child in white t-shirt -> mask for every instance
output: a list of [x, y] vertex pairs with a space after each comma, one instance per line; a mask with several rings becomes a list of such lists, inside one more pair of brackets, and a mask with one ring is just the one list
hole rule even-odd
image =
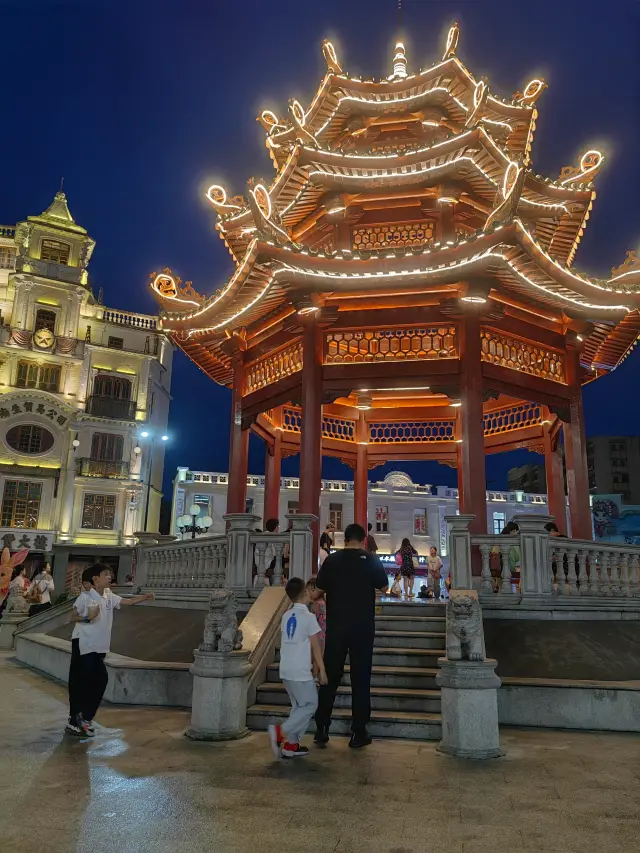
[[291, 702], [291, 714], [283, 725], [269, 725], [269, 736], [275, 757], [294, 758], [308, 755], [309, 749], [300, 745], [300, 739], [306, 731], [317, 708], [318, 701], [316, 685], [312, 670], [312, 659], [317, 669], [319, 684], [327, 684], [327, 679], [318, 636], [321, 630], [315, 615], [308, 610], [309, 593], [304, 580], [292, 577], [286, 584], [286, 593], [293, 604], [283, 616], [281, 622], [280, 673]]
[[93, 719], [102, 700], [108, 681], [108, 676], [104, 660], [110, 646], [114, 610], [123, 605], [132, 605], [155, 598], [153, 593], [123, 598], [115, 594], [108, 588], [112, 582], [111, 571], [108, 565], [97, 563], [84, 570], [82, 577], [82, 591], [74, 603], [71, 620], [75, 625], [72, 635], [72, 650], [68, 684], [70, 710], [68, 723], [65, 729], [66, 734], [94, 737]]

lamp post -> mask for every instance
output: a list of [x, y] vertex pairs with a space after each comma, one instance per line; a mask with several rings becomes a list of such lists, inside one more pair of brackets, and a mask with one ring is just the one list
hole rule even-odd
[[201, 508], [194, 504], [189, 508], [189, 513], [179, 517], [176, 522], [181, 534], [187, 533], [191, 533], [191, 538], [195, 539], [197, 533], [206, 533], [211, 525], [213, 520], [210, 516], [206, 516], [200, 517]]

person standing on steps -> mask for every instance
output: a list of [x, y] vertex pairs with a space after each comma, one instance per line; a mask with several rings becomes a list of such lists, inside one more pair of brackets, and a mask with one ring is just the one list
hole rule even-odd
[[379, 559], [365, 550], [366, 533], [363, 527], [355, 523], [347, 526], [344, 532], [344, 549], [330, 554], [323, 563], [316, 580], [317, 587], [325, 592], [327, 618], [324, 660], [328, 684], [320, 686], [314, 742], [323, 748], [329, 740], [329, 730], [336, 693], [342, 679], [347, 655], [350, 660], [350, 677], [352, 697], [352, 734], [349, 744], [350, 748], [361, 748], [371, 743], [371, 737], [367, 731], [371, 713], [370, 687], [375, 629], [375, 602], [376, 590], [386, 593], [388, 586], [387, 574]]

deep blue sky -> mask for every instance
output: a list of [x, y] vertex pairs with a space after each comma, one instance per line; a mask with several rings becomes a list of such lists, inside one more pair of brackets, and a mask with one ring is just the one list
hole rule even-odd
[[[396, 29], [396, 0], [298, 0], [294, 2], [195, 0], [2, 0], [0, 9], [3, 34], [0, 62], [3, 96], [0, 142], [0, 222], [10, 224], [47, 207], [63, 175], [72, 213], [98, 242], [91, 268], [93, 288], [103, 287], [107, 306], [150, 312], [156, 309], [146, 284], [149, 272], [167, 264], [207, 295], [221, 284], [232, 269], [229, 255], [213, 231], [215, 218], [201, 191], [216, 179], [232, 192], [242, 192], [251, 174], [271, 179], [272, 168], [255, 115], [266, 106], [284, 114], [289, 96], [308, 104], [325, 70], [320, 43], [331, 36], [349, 73], [376, 76], [388, 75]], [[637, 49], [640, 9], [637, 1], [541, 0], [534, 4], [502, 0], [404, 0], [404, 19], [410, 68], [429, 64], [441, 53], [443, 35], [453, 18], [462, 21], [459, 55], [477, 77], [486, 73], [494, 90], [508, 97], [537, 73], [550, 83], [542, 99], [533, 155], [535, 171], [555, 176], [590, 144], [604, 144], [609, 157], [597, 181], [598, 199], [577, 257], [576, 267], [603, 276], [640, 242], [638, 127], [640, 76]], [[180, 354], [176, 354], [171, 419], [172, 444], [167, 455], [166, 484], [179, 464], [206, 470], [227, 470], [229, 392], [215, 385]], [[637, 434], [640, 397], [635, 391], [639, 362], [637, 354], [610, 376], [585, 388], [588, 434]], [[455, 471], [429, 462], [408, 468], [418, 482], [455, 483]], [[488, 480], [493, 487], [506, 485], [506, 471], [515, 461], [511, 455], [490, 458]], [[262, 443], [252, 439], [250, 469], [257, 474], [263, 470]], [[325, 476], [348, 476], [349, 470], [329, 460]], [[289, 459], [284, 470], [293, 474], [298, 460]]]

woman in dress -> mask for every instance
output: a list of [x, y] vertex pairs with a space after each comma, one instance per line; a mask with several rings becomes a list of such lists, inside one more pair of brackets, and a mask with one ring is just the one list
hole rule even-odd
[[413, 589], [416, 570], [418, 563], [418, 553], [408, 538], [404, 538], [398, 552], [400, 569], [403, 580], [404, 592], [409, 599], [414, 597]]
[[55, 589], [53, 579], [51, 573], [51, 567], [48, 562], [44, 568], [33, 577], [29, 593], [29, 598], [32, 603], [29, 609], [29, 617], [52, 607], [51, 595]]

